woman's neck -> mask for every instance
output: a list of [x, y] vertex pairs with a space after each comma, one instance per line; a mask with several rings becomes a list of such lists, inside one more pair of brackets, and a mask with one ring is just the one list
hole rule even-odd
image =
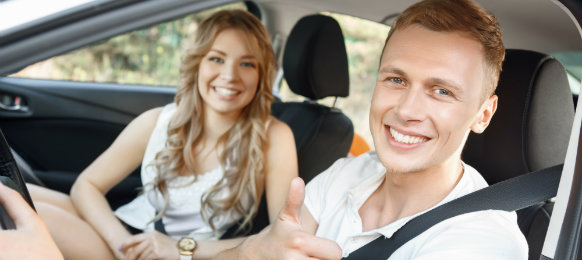
[[209, 143], [216, 143], [216, 141], [230, 129], [231, 129], [240, 115], [240, 112], [236, 113], [222, 114], [217, 112], [210, 109], [205, 109], [205, 114], [203, 130], [203, 138]]
[[194, 156], [194, 169], [185, 169], [184, 175], [189, 175], [191, 171], [198, 173], [204, 173], [216, 168], [219, 164], [219, 156], [221, 148], [218, 144], [219, 139], [233, 126], [238, 118], [240, 113], [234, 114], [221, 114], [209, 109], [205, 109], [204, 116], [205, 114], [201, 138], [193, 148]]

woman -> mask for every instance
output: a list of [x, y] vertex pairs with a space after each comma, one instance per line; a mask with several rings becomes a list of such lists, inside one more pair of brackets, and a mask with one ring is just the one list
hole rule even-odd
[[[174, 103], [144, 112], [128, 125], [109, 148], [92, 163], [78, 178], [72, 188], [70, 198], [63, 194], [32, 186], [31, 192], [40, 213], [66, 258], [97, 258], [101, 259], [122, 258], [179, 258], [175, 240], [181, 236], [189, 236], [199, 240], [216, 240], [233, 224], [241, 219], [248, 224], [257, 210], [264, 189], [266, 194], [271, 221], [283, 206], [290, 180], [297, 175], [297, 160], [292, 132], [285, 124], [270, 116], [275, 61], [268, 34], [258, 19], [245, 11], [221, 11], [204, 20], [198, 28], [193, 46], [186, 52], [181, 69], [181, 81]], [[103, 195], [141, 164], [143, 191], [135, 200], [113, 212]], [[217, 243], [199, 241], [198, 255], [236, 245], [236, 240]], [[169, 236], [153, 230], [156, 222], [160, 220]], [[139, 234], [131, 235], [129, 229]]]

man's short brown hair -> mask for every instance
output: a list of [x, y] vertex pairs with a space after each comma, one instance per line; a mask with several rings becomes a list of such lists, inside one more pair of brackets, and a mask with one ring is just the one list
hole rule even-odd
[[486, 97], [493, 95], [498, 82], [505, 54], [505, 49], [502, 40], [502, 34], [497, 19], [481, 6], [469, 0], [424, 0], [413, 5], [406, 9], [396, 20], [387, 37], [384, 48], [393, 34], [397, 31], [405, 28], [410, 25], [417, 24], [433, 31], [444, 32], [458, 32], [464, 34], [480, 43], [483, 48], [483, 52], [490, 81], [485, 90]]

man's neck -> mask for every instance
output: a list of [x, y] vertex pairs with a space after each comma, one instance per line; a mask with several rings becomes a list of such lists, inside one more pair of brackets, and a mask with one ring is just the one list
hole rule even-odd
[[446, 197], [453, 189], [462, 177], [464, 170], [461, 160], [457, 159], [450, 163], [437, 167], [418, 172], [400, 173], [387, 171], [383, 182], [379, 187], [368, 199], [359, 210], [362, 221], [362, 230], [366, 231], [385, 226], [399, 219], [416, 214], [431, 208], [436, 205]]

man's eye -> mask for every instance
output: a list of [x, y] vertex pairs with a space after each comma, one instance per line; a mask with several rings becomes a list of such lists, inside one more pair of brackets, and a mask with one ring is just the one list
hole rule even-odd
[[435, 89], [434, 92], [435, 94], [443, 96], [450, 96], [451, 94], [448, 90], [440, 88], [441, 89]]
[[394, 83], [402, 85], [403, 83], [404, 85], [404, 81], [400, 78], [394, 77], [390, 78], [388, 80]]

